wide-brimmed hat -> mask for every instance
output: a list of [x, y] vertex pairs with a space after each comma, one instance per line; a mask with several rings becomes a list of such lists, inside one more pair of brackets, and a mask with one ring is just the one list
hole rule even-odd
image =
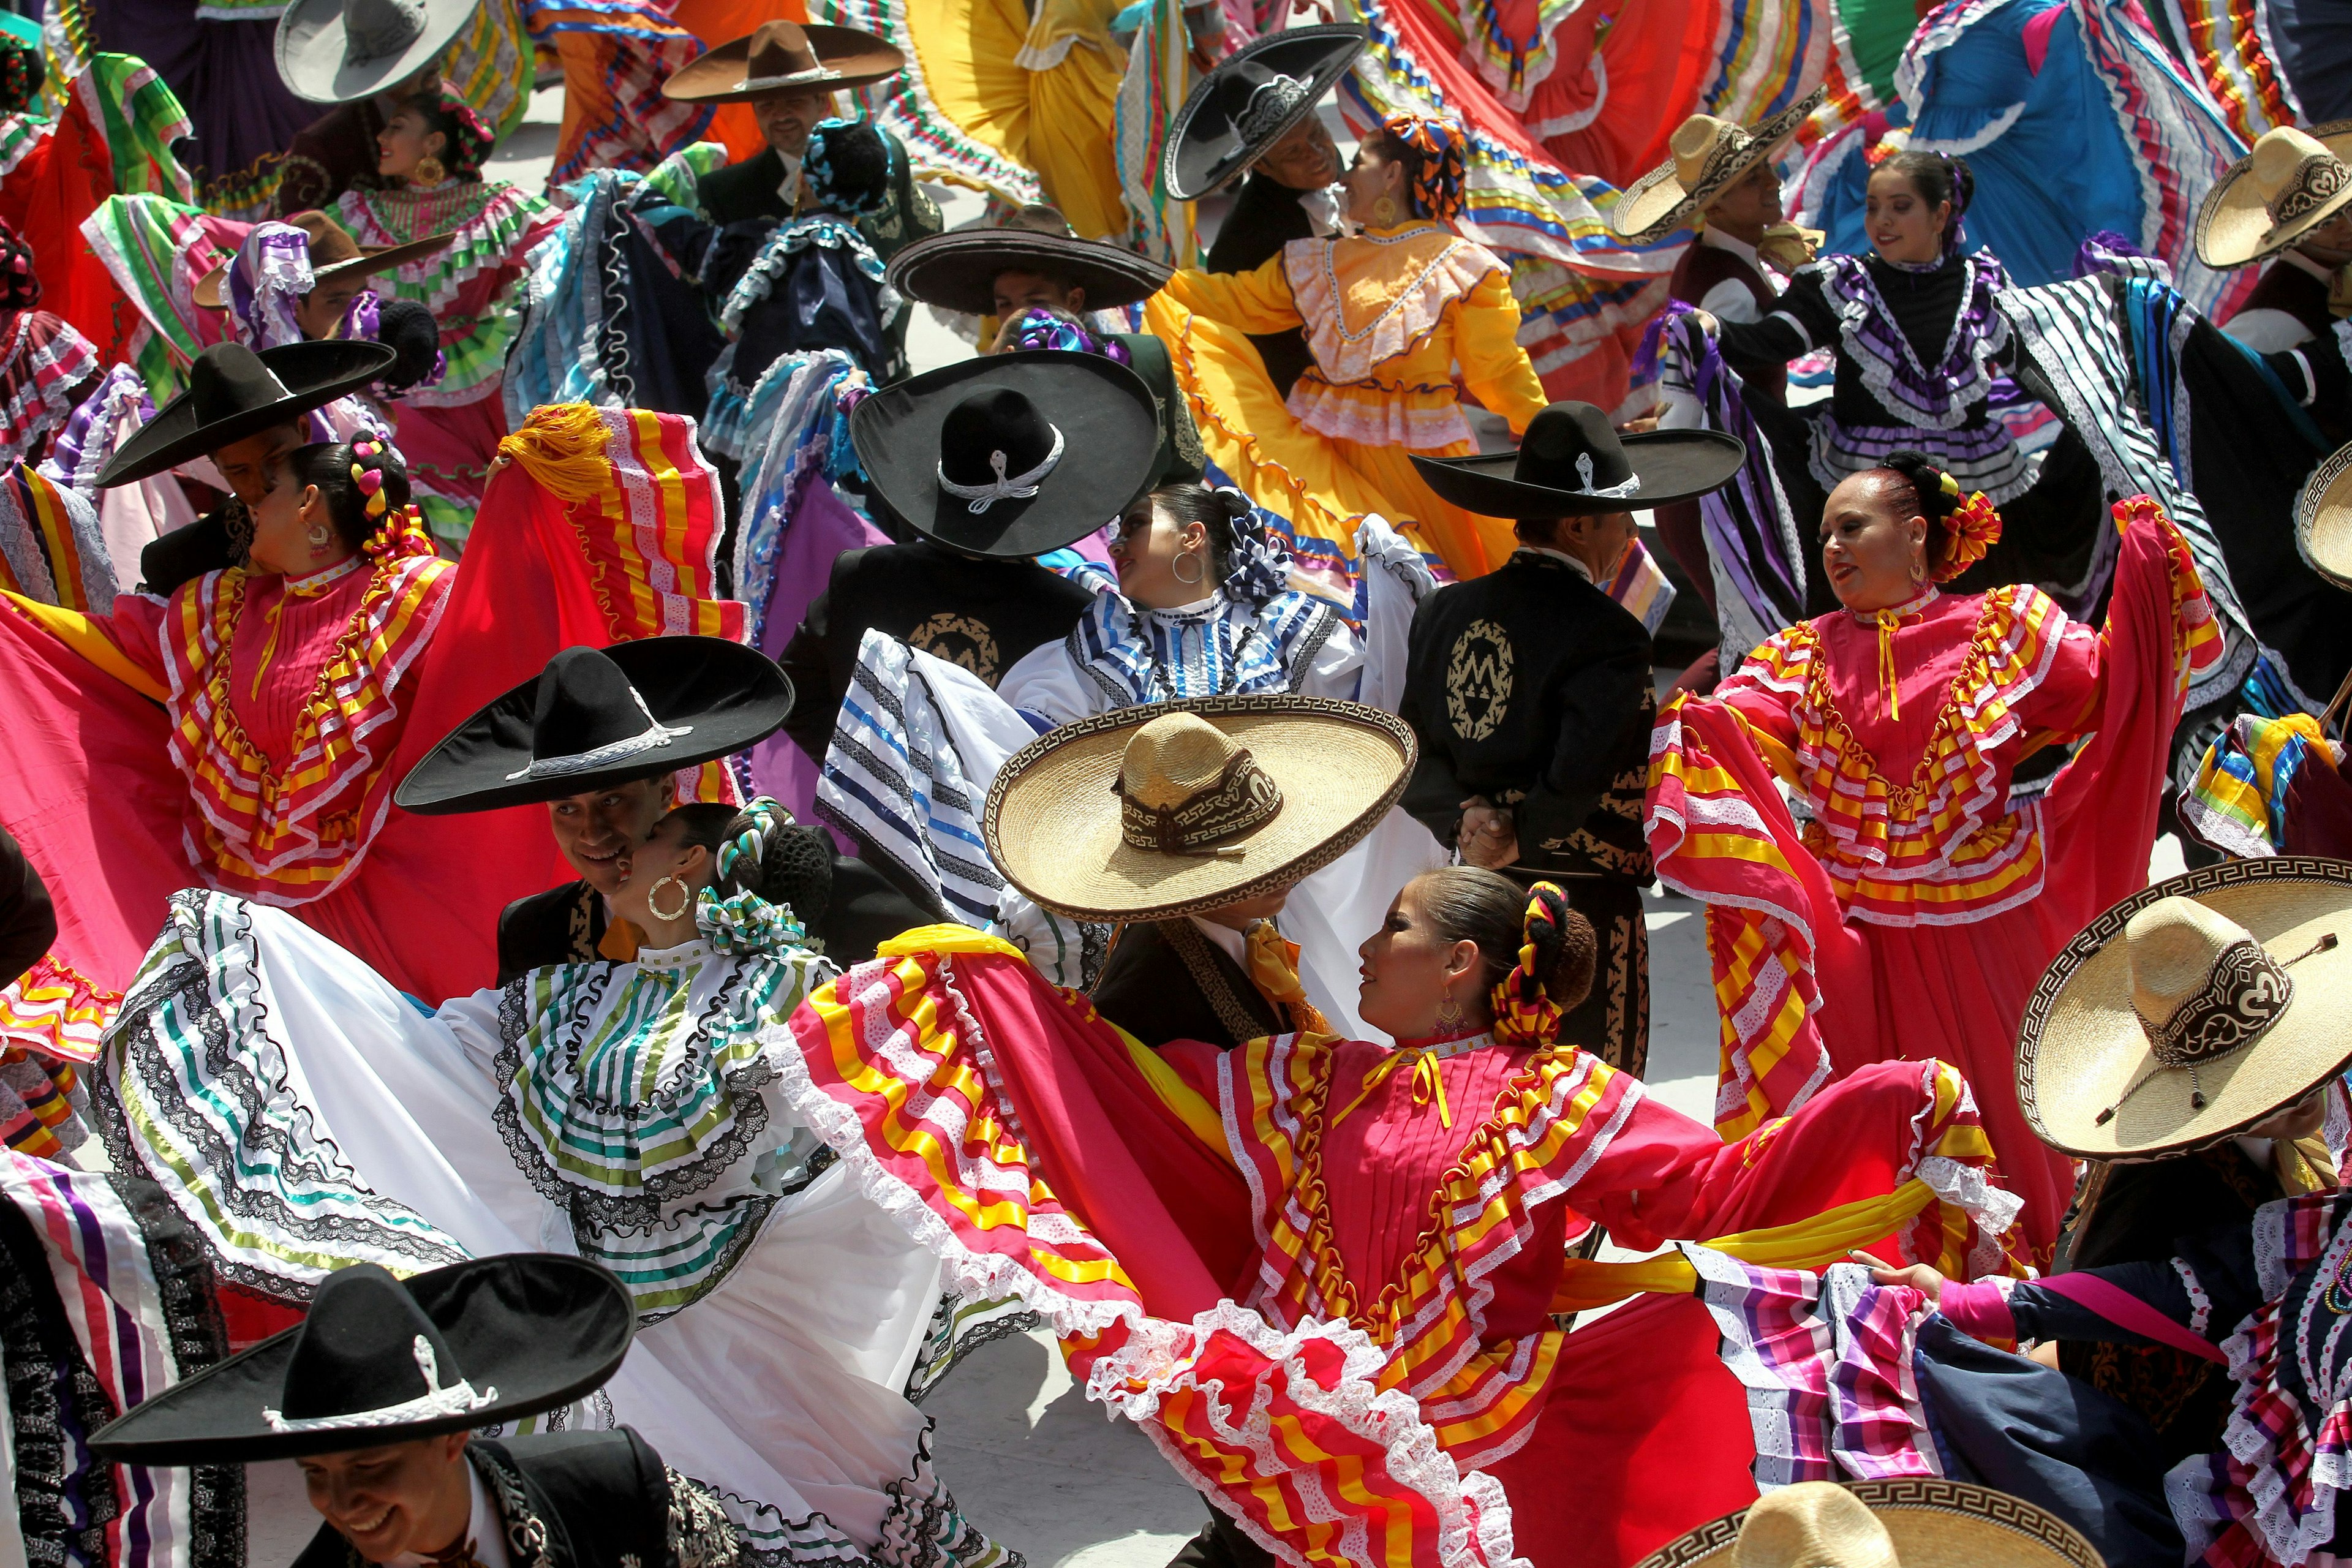
[[1751, 1505], [1694, 1530], [1643, 1559], [1635, 1568], [2105, 1568], [2089, 1542], [2060, 1518], [2019, 1498], [1976, 1485], [1934, 1476], [1844, 1482], [1810, 1481], [1781, 1487]]
[[971, 359], [906, 379], [863, 400], [851, 416], [852, 440], [873, 489], [911, 528], [942, 543], [977, 555], [1031, 557], [1073, 543], [1115, 519], [1150, 484], [1160, 441], [1159, 414], [1150, 387], [1131, 369], [1102, 355], [1058, 350], [1033, 350]]
[[1243, 172], [1316, 107], [1347, 71], [1366, 45], [1367, 32], [1361, 26], [1342, 24], [1288, 28], [1246, 45], [1197, 82], [1171, 127], [1161, 172], [1166, 191], [1176, 200], [1192, 200], [1208, 194]]
[[750, 101], [772, 93], [800, 89], [844, 90], [880, 80], [906, 68], [905, 53], [883, 37], [856, 28], [775, 20], [764, 23], [750, 34], [714, 47], [673, 72], [661, 87], [665, 96], [679, 101], [719, 103]]
[[1663, 431], [1620, 437], [1604, 412], [1592, 405], [1570, 401], [1552, 405], [1531, 419], [1517, 451], [1458, 458], [1410, 458], [1439, 499], [1484, 516], [1532, 520], [1627, 511], [1704, 495], [1736, 476], [1747, 455], [1744, 442], [1725, 433], [1697, 430]]
[[377, 1265], [359, 1263], [321, 1280], [303, 1322], [173, 1385], [102, 1428], [89, 1440], [92, 1449], [110, 1461], [154, 1466], [254, 1462], [380, 1447], [509, 1421], [568, 1405], [605, 1384], [625, 1356], [635, 1321], [632, 1299], [618, 1279], [594, 1262], [555, 1254], [510, 1254], [474, 1259], [400, 1280]]
[[2038, 1137], [2060, 1151], [2082, 1158], [2108, 1159], [2189, 1150], [2237, 1133], [2308, 1096], [2352, 1061], [2352, 1042], [2339, 1016], [2352, 998], [2352, 863], [2313, 858], [2234, 859], [2168, 879], [2108, 909], [2060, 950], [2032, 995], [2020, 1026], [2016, 1067], [2020, 1106]]
[[1692, 114], [1675, 130], [1669, 141], [1670, 159], [1628, 185], [1606, 216], [1610, 228], [1622, 237], [1636, 242], [1652, 241], [1690, 225], [1721, 195], [1762, 162], [1775, 157], [1824, 98], [1825, 89], [1820, 88], [1781, 110], [1747, 127], [1706, 114]]
[[339, 103], [357, 100], [416, 77], [443, 53], [472, 19], [478, 0], [295, 0], [281, 12], [274, 39], [277, 68], [284, 85], [298, 97], [316, 102]]
[[670, 636], [633, 640], [603, 650], [576, 646], [559, 652], [539, 676], [508, 691], [461, 723], [415, 767], [395, 789], [395, 804], [420, 816], [477, 812], [553, 800], [688, 767], [745, 749], [782, 727], [793, 703], [793, 687], [780, 668], [758, 650], [720, 637]]
[[[394, 246], [362, 247], [341, 226], [321, 211], [312, 210], [293, 214], [282, 221], [308, 235], [314, 289], [341, 277], [376, 275], [444, 249], [455, 240], [455, 232], [429, 237]], [[228, 274], [235, 264], [233, 258], [205, 274], [193, 288], [194, 303], [204, 309], [226, 309]]]
[[1380, 710], [1346, 701], [1264, 693], [1132, 707], [1061, 727], [1013, 754], [1001, 768], [987, 800], [982, 825], [989, 855], [1010, 881], [1043, 907], [1077, 918], [1115, 922], [1167, 919], [1234, 904], [1290, 885], [1332, 861], [1369, 833], [1401, 795], [1417, 756], [1413, 733], [1399, 718]]
[[2313, 569], [2338, 587], [2352, 589], [2352, 444], [2326, 458], [2306, 479], [2296, 498], [2294, 511], [2295, 538], [2299, 552]]
[[2276, 254], [2352, 205], [2352, 121], [2336, 121], [2304, 130], [2284, 126], [2266, 132], [2212, 184], [2199, 209], [2193, 235], [2196, 256], [2209, 268], [2230, 268], [2252, 264]]
[[960, 229], [919, 239], [898, 253], [889, 264], [887, 281], [900, 295], [940, 308], [976, 316], [994, 313], [993, 282], [1000, 274], [1014, 270], [1055, 278], [1082, 289], [1087, 310], [1118, 309], [1146, 300], [1164, 287], [1172, 272], [1170, 267], [1115, 245], [1076, 238], [1058, 208], [1036, 204], [1021, 209], [1001, 227]]
[[187, 388], [166, 402], [154, 416], [121, 445], [94, 483], [102, 489], [144, 479], [310, 412], [379, 380], [399, 359], [394, 349], [372, 341], [325, 340], [285, 344], [257, 352], [236, 342], [214, 344], [198, 354], [190, 368]]

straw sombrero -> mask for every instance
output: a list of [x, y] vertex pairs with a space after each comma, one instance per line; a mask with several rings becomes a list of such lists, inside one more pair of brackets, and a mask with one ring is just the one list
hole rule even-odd
[[882, 80], [906, 68], [906, 56], [898, 47], [877, 35], [845, 26], [771, 20], [749, 34], [711, 48], [672, 73], [662, 84], [661, 92], [673, 100], [709, 103], [751, 102], [770, 94], [798, 89], [847, 89]]
[[2352, 121], [2337, 121], [2302, 130], [2284, 126], [2268, 132], [2216, 181], [2200, 205], [2194, 228], [2194, 253], [2206, 266], [2219, 269], [2247, 266], [2273, 255], [2352, 205]]
[[2339, 587], [2352, 589], [2352, 446], [2344, 447], [2322, 461], [2306, 479], [2297, 496], [2294, 510], [2295, 540], [2299, 552], [2316, 573]]
[[1003, 764], [986, 802], [983, 826], [988, 854], [1010, 881], [1043, 907], [1076, 918], [1119, 922], [1164, 920], [1231, 905], [1284, 888], [1334, 860], [1371, 830], [1402, 793], [1417, 755], [1412, 730], [1392, 714], [1355, 703], [1269, 692], [1131, 707], [1062, 727], [1023, 748]]
[[[308, 235], [314, 289], [344, 276], [373, 276], [441, 251], [455, 240], [455, 232], [431, 236], [394, 246], [362, 247], [342, 226], [322, 212], [313, 210], [294, 214], [282, 221]], [[234, 259], [208, 270], [193, 288], [194, 303], [205, 310], [226, 309], [227, 279]]]
[[1636, 242], [1654, 241], [1692, 223], [1721, 194], [1749, 173], [1758, 163], [1775, 157], [1824, 98], [1826, 89], [1820, 88], [1780, 111], [1747, 127], [1706, 114], [1691, 114], [1669, 139], [1670, 159], [1628, 185], [1608, 215], [1609, 226], [1619, 237]]
[[2102, 1160], [2188, 1151], [2236, 1133], [2308, 1096], [2352, 1061], [2352, 1037], [2342, 1030], [2340, 1011], [2352, 995], [2352, 862], [2300, 857], [2231, 860], [2168, 879], [2106, 910], [2053, 960], [2028, 1004], [2020, 1026], [2016, 1069], [2020, 1106], [2038, 1137], [2066, 1154]]
[[2021, 1499], [1983, 1487], [1935, 1476], [1843, 1482], [1810, 1481], [1781, 1487], [1749, 1507], [1693, 1530], [1642, 1561], [1635, 1568], [2105, 1568], [2102, 1559], [2082, 1534], [2056, 1516]]

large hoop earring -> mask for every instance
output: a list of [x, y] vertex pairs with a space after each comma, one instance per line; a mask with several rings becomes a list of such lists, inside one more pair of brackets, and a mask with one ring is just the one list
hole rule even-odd
[[[684, 916], [691, 901], [691, 891], [683, 881], [673, 875], [666, 875], [648, 889], [647, 910], [656, 919], [666, 921], [677, 921]], [[659, 891], [664, 885], [674, 885], [680, 890], [676, 909], [666, 910], [656, 901]]]
[[[1205, 578], [1205, 563], [1196, 552], [1188, 551], [1180, 553], [1171, 566], [1171, 574], [1181, 584], [1189, 586], [1200, 584]], [[1194, 574], [1187, 577], [1181, 568], [1186, 562], [1195, 563]]]

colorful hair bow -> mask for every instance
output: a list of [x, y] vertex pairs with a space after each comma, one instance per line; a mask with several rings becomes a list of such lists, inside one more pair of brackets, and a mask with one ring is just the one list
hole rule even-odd
[[1465, 136], [1460, 127], [1446, 119], [1405, 114], [1387, 120], [1382, 128], [1420, 155], [1411, 194], [1418, 215], [1447, 222], [1458, 216], [1465, 205], [1466, 158]]
[[1515, 967], [1495, 984], [1491, 996], [1495, 1036], [1499, 1044], [1536, 1048], [1552, 1045], [1558, 1034], [1564, 1009], [1547, 992], [1543, 977], [1565, 940], [1566, 925], [1572, 913], [1562, 888], [1551, 882], [1538, 882], [1531, 888], [1523, 918], [1522, 943]]

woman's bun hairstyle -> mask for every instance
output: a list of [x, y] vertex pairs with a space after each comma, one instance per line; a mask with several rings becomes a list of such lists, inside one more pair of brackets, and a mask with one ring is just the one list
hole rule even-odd
[[[1528, 930], [1529, 892], [1509, 878], [1477, 867], [1452, 867], [1427, 872], [1419, 879], [1423, 910], [1445, 942], [1472, 941], [1478, 948], [1485, 966], [1481, 983], [1489, 989], [1517, 969]], [[1535, 922], [1535, 974], [1547, 998], [1563, 1013], [1571, 1011], [1588, 997], [1597, 971], [1597, 938], [1589, 920], [1559, 899], [1547, 906], [1548, 920]]]
[[[328, 506], [330, 518], [339, 535], [354, 549], [362, 549], [410, 505], [412, 492], [402, 456], [389, 442], [362, 434], [360, 438], [373, 448], [363, 459], [354, 450], [354, 442], [314, 443], [296, 449], [284, 459], [298, 484], [318, 487]], [[378, 515], [370, 514], [370, 496], [353, 474], [354, 468], [375, 474], [384, 505]]]
[[1900, 449], [1889, 454], [1875, 472], [1883, 475], [1887, 497], [1900, 513], [1924, 517], [1930, 525], [1926, 554], [1930, 579], [1938, 584], [1951, 581], [1982, 560], [2001, 536], [2003, 520], [1982, 492], [1964, 493], [1954, 477], [1915, 450]]
[[[721, 898], [746, 890], [771, 903], [789, 906], [796, 919], [808, 926], [821, 917], [831, 898], [833, 856], [831, 841], [822, 826], [792, 824], [769, 829], [761, 857], [756, 864], [738, 863], [727, 877], [715, 879], [712, 886]], [[693, 802], [681, 805], [668, 814], [682, 820], [680, 842], [714, 851], [738, 835], [760, 827], [759, 818], [725, 803]]]
[[1210, 556], [1208, 583], [1223, 583], [1234, 570], [1237, 546], [1245, 542], [1265, 543], [1265, 532], [1255, 508], [1242, 492], [1230, 487], [1212, 488], [1197, 481], [1184, 481], [1160, 486], [1139, 501], [1169, 517], [1179, 530], [1195, 523], [1203, 525]]
[[1919, 451], [1900, 448], [1888, 454], [1879, 467], [1892, 479], [1887, 488], [1889, 499], [1907, 515], [1923, 516], [1932, 527], [1939, 530], [1958, 503], [1958, 498], [1947, 488], [1948, 475]]
[[437, 325], [429, 309], [418, 301], [394, 299], [380, 300], [375, 341], [394, 350], [398, 357], [382, 379], [382, 385], [397, 395], [433, 374], [440, 354]]

